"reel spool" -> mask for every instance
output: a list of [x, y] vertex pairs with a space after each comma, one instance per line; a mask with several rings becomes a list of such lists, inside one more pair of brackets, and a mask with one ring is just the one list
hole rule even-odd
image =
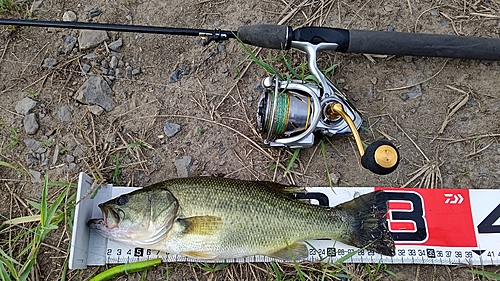
[[361, 159], [360, 160], [362, 166], [377, 174], [387, 174], [395, 170], [399, 162], [399, 153], [392, 143], [385, 141], [377, 141], [369, 145], [365, 151], [357, 129], [361, 126], [362, 120], [359, 114], [336, 87], [327, 80], [328, 85], [332, 90], [329, 95], [324, 94], [318, 85], [304, 82], [299, 80], [280, 81], [276, 75], [262, 79], [262, 85], [265, 89], [258, 102], [257, 117], [257, 128], [263, 135], [265, 143], [273, 147], [306, 148], [311, 147], [314, 143], [314, 132], [329, 136], [339, 134], [352, 133], [356, 142]]

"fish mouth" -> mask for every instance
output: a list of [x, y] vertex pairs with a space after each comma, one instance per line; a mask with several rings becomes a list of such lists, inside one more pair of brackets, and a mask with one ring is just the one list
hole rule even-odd
[[120, 221], [120, 217], [119, 213], [112, 208], [108, 207], [107, 206], [103, 204], [99, 204], [98, 207], [100, 208], [103, 215], [102, 224], [108, 229], [112, 229], [118, 227]]

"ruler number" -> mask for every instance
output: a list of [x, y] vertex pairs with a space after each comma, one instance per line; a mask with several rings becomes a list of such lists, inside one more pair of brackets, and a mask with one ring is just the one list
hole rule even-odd
[[452, 256], [452, 251], [445, 251], [446, 258], [447, 256], [448, 258]]
[[132, 254], [132, 250], [130, 248], [127, 252], [127, 255], [131, 255]]
[[458, 258], [462, 258], [462, 252], [460, 251], [455, 251], [455, 257]]
[[465, 254], [465, 258], [472, 258], [472, 251], [466, 251]]
[[411, 256], [416, 256], [416, 250], [414, 249], [409, 249], [408, 251], [408, 255]]
[[147, 256], [151, 255], [151, 249], [147, 249], [146, 251], [146, 255], [149, 255]]
[[122, 253], [122, 249], [118, 249], [116, 250], [117, 254], [117, 255], [121, 255]]
[[421, 256], [425, 256], [426, 254], [426, 252], [424, 250], [420, 249], [418, 251], [418, 255]]
[[318, 254], [319, 255], [325, 255], [326, 252], [325, 249], [310, 249], [309, 251], [309, 255], [313, 256]]
[[500, 233], [500, 226], [498, 225], [494, 225], [494, 224], [500, 217], [500, 203], [477, 227], [478, 231], [478, 233]]
[[443, 257], [443, 251], [439, 250], [436, 251], [436, 256], [439, 257]]
[[494, 251], [488, 251], [487, 256], [490, 257], [495, 257]]
[[112, 254], [112, 250], [113, 249], [109, 248], [107, 250], [107, 255], [111, 255]]
[[403, 249], [398, 249], [398, 256], [405, 256], [405, 250]]

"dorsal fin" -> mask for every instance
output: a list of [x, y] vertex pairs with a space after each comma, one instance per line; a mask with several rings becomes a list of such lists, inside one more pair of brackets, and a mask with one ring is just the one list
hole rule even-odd
[[259, 183], [265, 185], [265, 186], [270, 188], [291, 198], [295, 198], [294, 194], [302, 192], [306, 190], [302, 187], [288, 185], [284, 185], [277, 183], [269, 181], [259, 181]]

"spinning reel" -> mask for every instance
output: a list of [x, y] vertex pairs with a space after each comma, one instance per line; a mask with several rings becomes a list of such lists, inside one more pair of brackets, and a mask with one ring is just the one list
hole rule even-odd
[[337, 49], [338, 44], [326, 43], [315, 44], [308, 42], [291, 41], [291, 47], [304, 51], [308, 57], [308, 66], [311, 73], [316, 77], [319, 84], [309, 83], [299, 80], [280, 80], [277, 75], [264, 78], [261, 83], [265, 90], [259, 100], [257, 114], [257, 126], [265, 139], [265, 143], [273, 147], [306, 148], [311, 147], [314, 143], [315, 133], [331, 137], [336, 134], [343, 134], [352, 133], [354, 137], [361, 159], [362, 166], [377, 174], [388, 174], [396, 168], [399, 162], [399, 154], [394, 145], [387, 141], [376, 141], [364, 149], [358, 130], [362, 123], [362, 119], [359, 113], [340, 90], [328, 80], [318, 68], [316, 62], [316, 54], [317, 50]]

